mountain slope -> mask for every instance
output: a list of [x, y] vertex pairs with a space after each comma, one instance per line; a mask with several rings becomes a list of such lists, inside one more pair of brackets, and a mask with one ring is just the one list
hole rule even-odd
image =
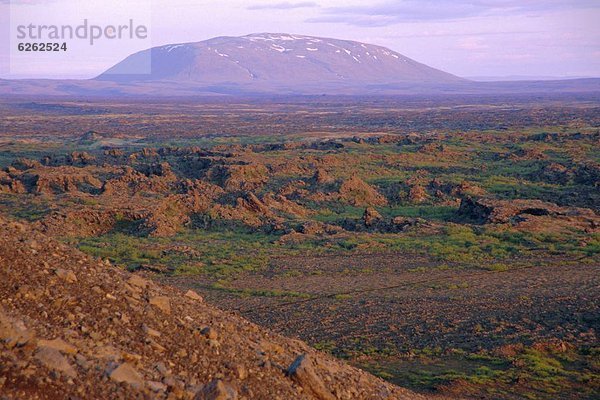
[[77, 398], [100, 399], [293, 399], [420, 399], [424, 397], [394, 386], [312, 349], [302, 342], [281, 337], [238, 317], [208, 306], [193, 292], [185, 294], [130, 273], [57, 242], [23, 224], [4, 219], [0, 216], [0, 357], [0, 391], [3, 399], [56, 399]]
[[[120, 82], [151, 81], [166, 81], [212, 85], [235, 85], [250, 86], [256, 89], [267, 88], [284, 88], [290, 90], [302, 90], [304, 86], [325, 85], [365, 86], [376, 84], [399, 83], [455, 83], [465, 81], [460, 78], [424, 65], [386, 48], [358, 42], [298, 35], [261, 33], [238, 37], [219, 37], [200, 42], [168, 45], [145, 50], [131, 55], [95, 79]], [[151, 74], [137, 74], [144, 69], [144, 61], [151, 59]]]

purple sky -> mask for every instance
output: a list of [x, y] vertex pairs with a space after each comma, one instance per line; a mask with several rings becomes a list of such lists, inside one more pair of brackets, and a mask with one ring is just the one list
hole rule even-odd
[[[258, 32], [283, 32], [357, 40], [386, 46], [416, 60], [460, 76], [506, 76], [559, 77], [600, 76], [600, 0], [549, 1], [485, 0], [411, 0], [381, 1], [335, 0], [293, 1], [240, 0], [202, 1], [181, 0], [123, 1], [39, 0], [0, 0], [0, 27], [3, 38], [0, 42], [0, 78], [30, 77], [71, 78], [93, 77], [131, 53], [152, 46], [174, 43], [204, 40], [216, 36], [235, 36]], [[82, 40], [70, 43], [68, 54], [24, 54], [16, 52], [16, 21], [43, 24], [79, 24], [85, 18], [102, 25], [121, 23], [131, 18], [150, 27], [150, 37], [146, 40], [101, 41], [92, 47]]]

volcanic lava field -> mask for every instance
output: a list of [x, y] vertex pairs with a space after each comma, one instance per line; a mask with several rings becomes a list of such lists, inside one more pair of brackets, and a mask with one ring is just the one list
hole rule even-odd
[[220, 99], [77, 101], [15, 99], [0, 101], [0, 215], [63, 245], [161, 285], [197, 292], [212, 305], [288, 337], [295, 338], [399, 386], [430, 396], [502, 399], [594, 399], [600, 389], [600, 363], [597, 333], [600, 311], [600, 105], [593, 95], [545, 95], [392, 97], [387, 98], [317, 97], [224, 100]]

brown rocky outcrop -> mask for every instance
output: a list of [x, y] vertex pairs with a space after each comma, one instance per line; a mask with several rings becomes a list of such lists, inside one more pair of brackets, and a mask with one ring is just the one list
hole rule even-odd
[[268, 180], [268, 170], [263, 164], [244, 164], [242, 165], [232, 165], [218, 166], [210, 168], [208, 172], [208, 178], [212, 180], [221, 186], [227, 191], [253, 191], [263, 186]]
[[381, 214], [375, 209], [371, 207], [367, 207], [364, 212], [363, 217], [363, 221], [366, 226], [371, 226], [378, 222], [380, 222], [383, 218]]
[[24, 171], [29, 169], [38, 168], [41, 166], [41, 163], [35, 160], [30, 159], [26, 158], [19, 158], [17, 159], [11, 163], [11, 167], [21, 171]]
[[103, 184], [101, 191], [104, 195], [125, 195], [130, 196], [144, 192], [171, 193], [175, 185], [177, 185], [177, 180], [174, 174], [163, 176], [150, 174], [149, 176], [128, 166], [117, 169], [115, 176], [106, 180]]
[[487, 193], [486, 191], [477, 185], [471, 182], [466, 181], [462, 181], [457, 185], [453, 187], [450, 191], [450, 195], [457, 197], [472, 196], [481, 196]]
[[339, 195], [340, 199], [346, 201], [350, 204], [356, 206], [382, 206], [387, 205], [387, 199], [374, 188], [355, 175], [349, 179], [343, 181], [339, 189]]
[[260, 227], [265, 225], [277, 223], [282, 221], [271, 208], [254, 194], [250, 192], [236, 199], [235, 206], [217, 204], [213, 206], [209, 212], [212, 218], [225, 220], [240, 221], [249, 226], [254, 227]]
[[170, 178], [172, 179], [176, 177], [172, 169], [171, 165], [167, 162], [162, 162], [158, 163], [154, 163], [144, 166], [142, 172], [147, 176], [156, 176]]
[[145, 147], [138, 153], [137, 154], [137, 158], [146, 158], [144, 159], [153, 158], [157, 158], [159, 157], [158, 150], [154, 148]]
[[109, 157], [116, 158], [124, 157], [125, 153], [123, 150], [119, 149], [108, 149], [103, 152], [104, 155]]
[[125, 219], [134, 220], [142, 216], [131, 215], [126, 211], [122, 212], [115, 210], [101, 210], [86, 208], [64, 211], [55, 211], [35, 223], [36, 228], [45, 233], [60, 236], [81, 236], [86, 237], [100, 235], [108, 232], [113, 229], [118, 220]]
[[458, 213], [461, 216], [482, 223], [504, 224], [508, 223], [535, 231], [545, 229], [549, 232], [562, 227], [568, 227], [596, 231], [600, 226], [600, 217], [593, 211], [589, 209], [569, 207], [562, 207], [555, 204], [536, 200], [515, 199], [511, 200], [499, 200], [483, 198], [477, 199], [467, 197], [462, 200]]
[[201, 180], [186, 180], [181, 183], [183, 194], [178, 196], [178, 202], [184, 206], [190, 213], [203, 213], [208, 210], [216, 199], [225, 193], [221, 187]]
[[96, 159], [95, 157], [90, 154], [86, 152], [78, 152], [77, 151], [70, 153], [66, 158], [66, 163], [72, 165], [85, 165], [92, 164]]
[[425, 187], [419, 184], [416, 184], [411, 186], [407, 195], [407, 201], [413, 204], [418, 204], [426, 202], [429, 198], [429, 195], [426, 190]]
[[559, 215], [563, 213], [563, 209], [553, 204], [544, 202], [537, 200], [517, 200], [507, 201], [491, 199], [480, 199], [466, 198], [462, 200], [458, 213], [461, 215], [467, 216], [475, 220], [488, 223], [508, 223], [513, 218], [519, 215], [527, 214], [534, 215]]
[[237, 208], [259, 215], [260, 217], [264, 217], [268, 218], [274, 215], [268, 206], [264, 203], [253, 193], [248, 193], [243, 197], [239, 197], [236, 202]]
[[13, 179], [13, 178], [10, 174], [0, 170], [0, 192], [19, 194], [28, 192], [25, 186], [21, 181], [17, 179]]
[[139, 228], [140, 233], [150, 236], [157, 237], [164, 237], [171, 236], [178, 232], [182, 227], [190, 222], [189, 211], [182, 202], [182, 197], [179, 195], [171, 195], [151, 207], [150, 209], [146, 210], [146, 214]]
[[79, 192], [86, 193], [94, 193], [100, 191], [102, 183], [92, 172], [84, 168], [68, 166], [49, 167], [43, 166], [39, 166], [34, 168], [28, 168], [21, 173], [16, 172], [2, 176], [0, 174], [0, 185], [4, 185], [9, 187], [11, 191], [21, 193], [25, 191], [37, 194], [50, 194], [73, 193]]
[[303, 180], [296, 180], [289, 182], [283, 186], [279, 189], [278, 194], [288, 197], [301, 197], [305, 196], [310, 193], [305, 189], [307, 185]]
[[318, 184], [325, 184], [332, 183], [334, 180], [325, 169], [321, 168], [318, 168], [315, 172], [312, 178], [313, 182], [317, 183]]
[[51, 175], [53, 176], [43, 175], [38, 175], [34, 177], [34, 182], [33, 193], [39, 193], [52, 194], [69, 193], [81, 191], [82, 192], [90, 192], [90, 190], [100, 190], [102, 186], [102, 182], [93, 176], [85, 174], [81, 175], [66, 174], [56, 175]]
[[296, 217], [305, 217], [310, 214], [309, 210], [308, 210], [299, 204], [295, 202], [290, 200], [282, 195], [276, 195], [272, 193], [268, 193], [263, 196], [262, 202], [271, 210], [276, 210], [282, 213]]

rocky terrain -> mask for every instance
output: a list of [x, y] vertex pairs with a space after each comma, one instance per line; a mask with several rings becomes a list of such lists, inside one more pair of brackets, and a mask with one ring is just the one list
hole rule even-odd
[[317, 352], [300, 341], [283, 338], [231, 314], [207, 305], [195, 291], [180, 292], [157, 284], [138, 274], [130, 274], [103, 260], [91, 257], [48, 238], [27, 225], [0, 217], [0, 268], [3, 278], [0, 284], [0, 390], [4, 399], [123, 398], [218, 399], [417, 399], [423, 397], [399, 388]]
[[[180, 103], [55, 102], [0, 102], [0, 212], [3, 216], [3, 315], [10, 394], [31, 385], [48, 385], [47, 394], [65, 384], [72, 395], [81, 386], [98, 394], [139, 389], [139, 396], [206, 396], [205, 391], [236, 392], [239, 398], [295, 398], [317, 392], [321, 398], [394, 398], [406, 392], [337, 362], [330, 355], [422, 395], [494, 399], [593, 399], [599, 387], [597, 334], [599, 306], [600, 228], [599, 108], [593, 98], [548, 100], [497, 98], [375, 100], [321, 99], [318, 107], [304, 101], [275, 103]], [[124, 362], [137, 380], [133, 388], [110, 377]], [[64, 372], [48, 374], [43, 360], [57, 360]], [[314, 370], [304, 384], [292, 371]], [[188, 290], [226, 311], [211, 309]], [[112, 388], [91, 389], [94, 380]], [[329, 354], [321, 355], [297, 340]], [[364, 382], [344, 386], [344, 380]]]
[[[465, 181], [455, 184], [434, 179], [428, 182], [417, 175], [404, 182], [405, 189], [387, 198], [374, 187], [355, 175], [335, 180], [328, 178], [326, 170], [318, 168], [312, 177], [289, 182], [276, 191], [264, 191], [271, 174], [295, 169], [300, 175], [311, 174], [316, 159], [277, 162], [266, 165], [256, 158], [263, 152], [261, 148], [245, 147], [232, 154], [228, 148], [206, 154], [204, 150], [192, 148], [168, 148], [150, 149], [116, 156], [109, 151], [97, 156], [75, 152], [58, 159], [46, 158], [42, 160], [18, 159], [0, 175], [0, 193], [44, 195], [57, 198], [56, 210], [35, 223], [42, 231], [62, 236], [90, 236], [106, 234], [125, 221], [145, 236], [171, 236], [194, 223], [194, 218], [203, 215], [213, 221], [237, 221], [249, 227], [287, 234], [298, 232], [310, 234], [316, 224], [306, 220], [314, 211], [306, 207], [307, 202], [340, 203], [365, 209], [362, 219], [340, 221], [340, 226], [327, 228], [331, 230], [398, 232], [420, 222], [400, 217], [385, 219], [374, 207], [388, 206], [389, 201], [400, 201], [412, 204], [460, 205], [456, 217], [479, 223], [509, 223], [516, 227], [524, 226], [530, 231], [547, 229], [549, 224], [556, 230], [561, 226], [594, 232], [600, 227], [599, 216], [591, 209], [558, 206], [552, 203], [525, 199], [509, 201], [486, 198], [484, 189]], [[60, 203], [64, 196], [78, 199], [80, 206]], [[178, 175], [165, 159], [175, 159]], [[333, 160], [329, 165], [336, 166]]]

